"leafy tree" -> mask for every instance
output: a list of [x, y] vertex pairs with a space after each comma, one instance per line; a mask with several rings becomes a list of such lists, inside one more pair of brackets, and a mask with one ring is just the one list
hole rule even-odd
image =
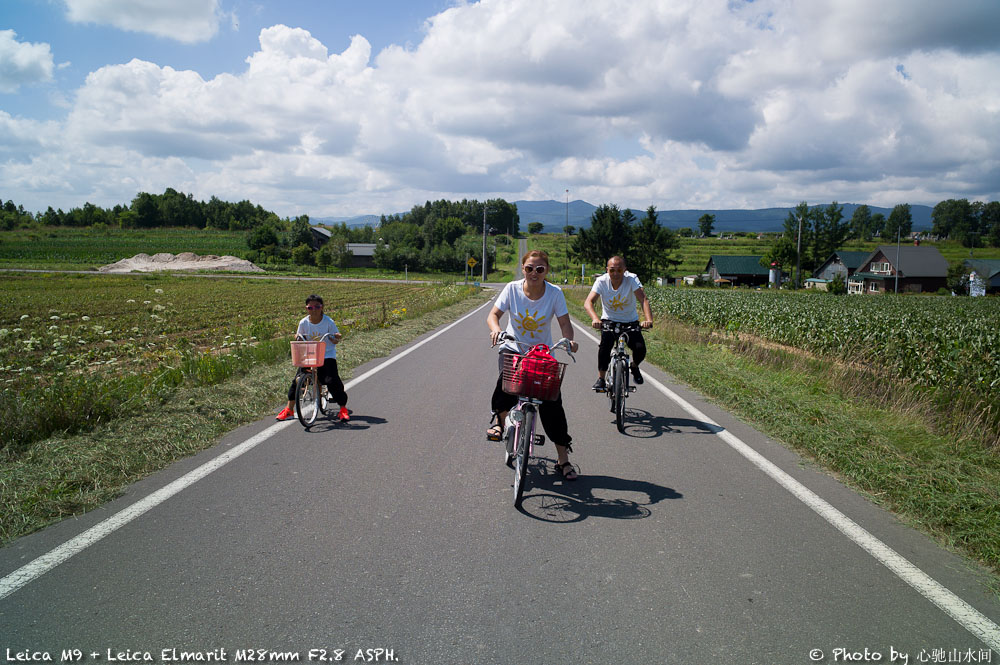
[[817, 215], [815, 219], [818, 226], [816, 236], [813, 267], [817, 268], [834, 252], [839, 249], [850, 234], [850, 224], [843, 219], [843, 207], [835, 201]]
[[602, 204], [592, 213], [590, 229], [580, 229], [571, 246], [571, 254], [578, 260], [603, 266], [609, 257], [616, 255], [626, 256], [631, 245], [631, 229], [619, 207], [612, 204]]
[[963, 260], [950, 262], [947, 273], [946, 280], [947, 288], [956, 295], [969, 295], [969, 270], [964, 264]]
[[302, 215], [295, 218], [291, 224], [291, 235], [288, 242], [294, 247], [302, 245], [311, 246], [314, 240], [308, 215]]
[[136, 228], [154, 228], [162, 225], [162, 217], [160, 208], [154, 196], [145, 192], [140, 192], [131, 202], [131, 210], [135, 216], [135, 224]]
[[318, 252], [316, 256], [317, 264], [325, 269], [329, 267], [344, 269], [349, 268], [351, 265], [353, 254], [348, 248], [347, 238], [338, 234], [334, 234], [323, 246]]
[[1000, 201], [992, 201], [984, 204], [980, 214], [980, 226], [983, 237], [987, 239], [993, 247], [1000, 247]]
[[528, 230], [529, 234], [538, 234], [542, 232], [544, 225], [540, 222], [532, 222], [528, 224]]
[[574, 225], [568, 225], [563, 227], [563, 231], [566, 235], [571, 236], [575, 233], [576, 229]]
[[714, 228], [715, 216], [707, 213], [701, 216], [698, 221], [700, 234], [705, 237], [710, 237]]
[[309, 244], [301, 244], [293, 248], [291, 255], [292, 261], [297, 265], [313, 265], [315, 261], [314, 252]]
[[974, 213], [973, 207], [967, 199], [956, 200], [949, 199], [936, 204], [932, 211], [932, 233], [940, 236], [952, 238], [963, 241], [969, 233], [978, 231], [978, 221]]
[[645, 215], [632, 232], [632, 243], [628, 253], [627, 265], [645, 282], [674, 269], [679, 265], [681, 259], [672, 257], [669, 253], [680, 247], [679, 239], [670, 229], [660, 226], [655, 206], [649, 206]]
[[871, 221], [872, 236], [880, 236], [885, 232], [886, 218], [882, 213], [873, 213]]
[[912, 217], [909, 204], [898, 204], [892, 210], [886, 223], [884, 236], [888, 238], [895, 238], [898, 231], [899, 237], [907, 237], [910, 233], [912, 229]]
[[836, 273], [828, 286], [828, 292], [834, 295], [845, 295], [847, 292], [847, 286], [842, 273]]
[[250, 232], [247, 237], [247, 241], [248, 247], [252, 250], [262, 250], [269, 246], [273, 247], [278, 245], [279, 240], [276, 232], [270, 225], [262, 225]]
[[871, 208], [867, 205], [860, 205], [855, 209], [850, 222], [851, 231], [853, 236], [861, 240], [869, 240], [873, 237], [872, 218]]

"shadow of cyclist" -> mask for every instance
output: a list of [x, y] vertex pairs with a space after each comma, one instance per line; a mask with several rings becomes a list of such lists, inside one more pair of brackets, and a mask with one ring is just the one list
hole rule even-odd
[[625, 435], [634, 438], [655, 438], [667, 434], [713, 434], [723, 431], [721, 427], [701, 421], [684, 418], [670, 418], [662, 416], [656, 416], [642, 409], [626, 408]]
[[[528, 516], [542, 521], [559, 522], [576, 522], [592, 517], [616, 519], [639, 519], [647, 517], [651, 514], [650, 506], [669, 499], [682, 499], [683, 495], [671, 488], [640, 480], [632, 480], [602, 475], [581, 475], [576, 481], [568, 482], [556, 471], [551, 460], [535, 457], [531, 462], [532, 484], [524, 498], [520, 510]], [[595, 491], [601, 494], [621, 494], [613, 498], [606, 498], [596, 495]]]
[[327, 416], [327, 418], [322, 420], [317, 420], [308, 430], [309, 432], [318, 433], [328, 432], [338, 430], [365, 430], [370, 428], [374, 425], [385, 424], [387, 420], [376, 416], [358, 415], [349, 410], [350, 420], [345, 423], [338, 421], [334, 415]]

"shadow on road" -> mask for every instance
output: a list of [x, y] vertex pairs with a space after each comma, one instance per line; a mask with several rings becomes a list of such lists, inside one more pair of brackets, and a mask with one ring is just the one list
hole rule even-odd
[[627, 408], [625, 412], [625, 435], [635, 438], [654, 438], [666, 434], [715, 434], [723, 430], [723, 428], [706, 422], [683, 418], [672, 418], [654, 415], [642, 409]]
[[321, 433], [339, 430], [363, 430], [371, 428], [373, 425], [384, 424], [388, 422], [386, 419], [374, 416], [358, 415], [349, 410], [350, 420], [346, 423], [342, 423], [336, 420], [334, 415], [327, 416], [326, 419], [316, 421], [307, 431], [311, 433]]
[[[533, 457], [529, 471], [529, 484], [520, 511], [529, 516], [542, 521], [567, 523], [583, 521], [589, 517], [598, 517], [616, 519], [642, 519], [652, 514], [649, 507], [667, 499], [682, 499], [683, 495], [671, 488], [639, 480], [632, 480], [603, 475], [580, 475], [577, 481], [565, 481], [555, 469], [553, 460]], [[642, 497], [629, 496], [637, 494]]]

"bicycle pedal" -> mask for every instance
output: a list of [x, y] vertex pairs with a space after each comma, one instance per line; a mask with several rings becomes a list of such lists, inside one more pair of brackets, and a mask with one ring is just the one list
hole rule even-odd
[[535, 446], [543, 446], [545, 442], [545, 438], [544, 435], [534, 435], [534, 440], [533, 442]]

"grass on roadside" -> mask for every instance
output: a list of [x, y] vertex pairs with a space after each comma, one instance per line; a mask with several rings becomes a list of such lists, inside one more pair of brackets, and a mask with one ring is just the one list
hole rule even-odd
[[[994, 572], [993, 590], [1000, 593], [1000, 454], [973, 438], [958, 439], [937, 433], [941, 426], [932, 396], [916, 387], [878, 395], [877, 385], [849, 369], [831, 370], [829, 362], [806, 355], [726, 339], [701, 329], [662, 317], [647, 335], [648, 361], [660, 367], [773, 438], [793, 448], [942, 543], [981, 562]], [[581, 306], [586, 291], [567, 291], [571, 312], [586, 319]]]
[[[62, 519], [91, 510], [118, 496], [126, 486], [179, 459], [213, 445], [220, 436], [237, 427], [272, 414], [283, 404], [293, 367], [284, 359], [255, 365], [225, 381], [212, 386], [182, 386], [164, 396], [154, 408], [145, 409], [128, 418], [116, 419], [89, 432], [70, 436], [53, 436], [33, 444], [24, 454], [0, 459], [0, 545]], [[352, 369], [372, 359], [388, 355], [391, 350], [436, 327], [455, 318], [488, 298], [490, 294], [479, 294], [461, 302], [385, 328], [352, 333], [338, 350], [338, 365], [345, 381], [351, 376]]]

